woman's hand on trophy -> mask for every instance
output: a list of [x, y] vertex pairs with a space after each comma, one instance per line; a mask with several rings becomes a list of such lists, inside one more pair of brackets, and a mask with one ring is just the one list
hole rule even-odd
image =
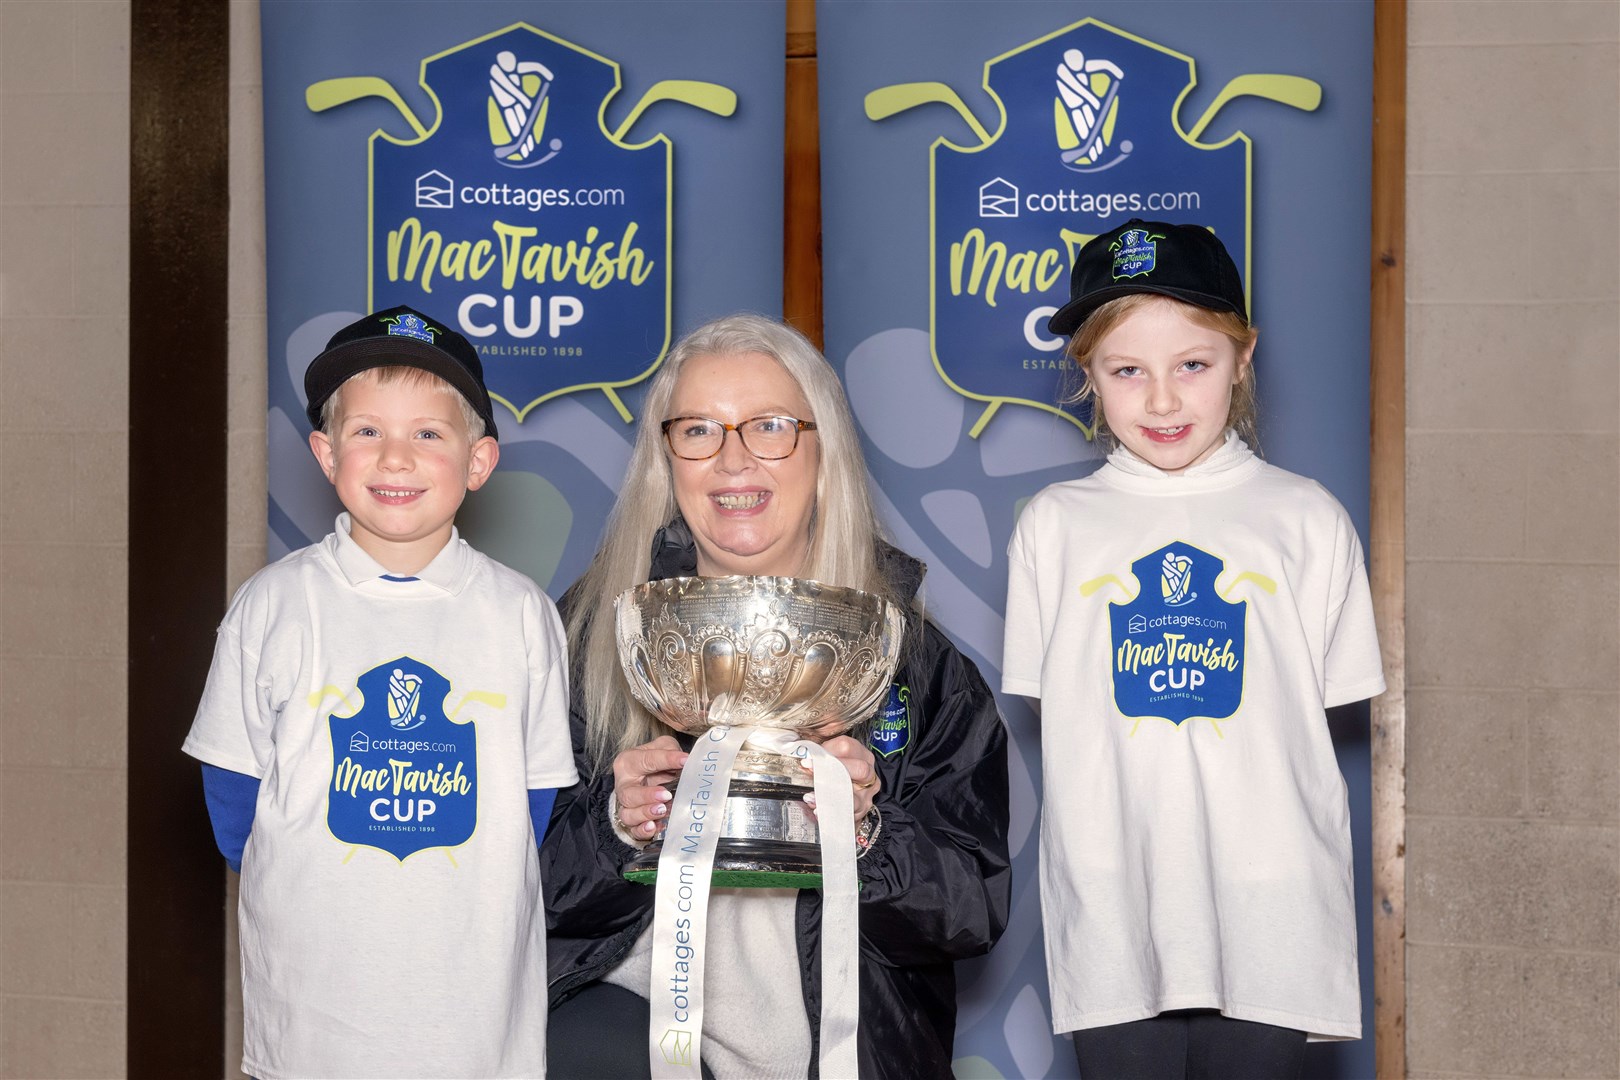
[[[850, 777], [854, 799], [854, 817], [857, 822], [861, 821], [870, 810], [881, 785], [875, 766], [875, 756], [866, 745], [848, 735], [831, 738], [822, 744], [824, 749], [840, 760]], [[814, 797], [813, 793], [806, 798], [814, 811]], [[810, 768], [809, 759], [800, 759], [806, 768]]]
[[620, 753], [613, 760], [615, 786], [614, 795], [618, 827], [637, 840], [650, 840], [665, 826], [673, 794], [670, 789], [678, 779], [688, 756], [672, 736], [666, 735]]

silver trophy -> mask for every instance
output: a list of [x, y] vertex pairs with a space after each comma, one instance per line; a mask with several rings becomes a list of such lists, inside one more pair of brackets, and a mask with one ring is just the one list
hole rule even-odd
[[[843, 733], [873, 712], [888, 688], [901, 648], [905, 620], [897, 606], [869, 593], [798, 578], [733, 576], [720, 578], [684, 577], [651, 582], [626, 590], [614, 603], [621, 666], [635, 698], [672, 728], [696, 736], [717, 725], [786, 729], [818, 742]], [[714, 874], [716, 884], [815, 887], [820, 877], [819, 829], [802, 798], [814, 783], [796, 758], [747, 746], [734, 759]], [[645, 883], [655, 879], [662, 841], [654, 841], [625, 867], [625, 877]]]

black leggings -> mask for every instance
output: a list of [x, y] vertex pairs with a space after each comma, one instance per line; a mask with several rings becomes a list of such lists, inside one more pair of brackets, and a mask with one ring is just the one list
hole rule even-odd
[[1075, 1031], [1073, 1040], [1082, 1080], [1297, 1080], [1303, 1069], [1306, 1035], [1303, 1031], [1224, 1017], [1212, 1010], [1180, 1010], [1133, 1022]]
[[[604, 982], [591, 983], [550, 1012], [547, 1039], [547, 1075], [554, 1080], [644, 1080], [651, 1077], [648, 1053], [649, 1001], [622, 987]], [[706, 1063], [701, 1070], [706, 1080], [714, 1080]]]

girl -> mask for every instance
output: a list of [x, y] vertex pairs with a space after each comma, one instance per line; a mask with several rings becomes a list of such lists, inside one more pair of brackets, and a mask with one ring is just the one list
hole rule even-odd
[[1053, 485], [1030, 500], [1011, 541], [1003, 690], [1044, 701], [1041, 879], [1054, 1032], [1072, 1032], [1083, 1077], [1299, 1076], [1306, 1038], [1359, 1038], [1360, 1017], [1347, 800], [1324, 709], [1376, 695], [1384, 686], [1361, 547], [1346, 512], [1319, 484], [1264, 463], [1254, 453], [1254, 340], [1238, 272], [1221, 243], [1201, 227], [1134, 220], [1086, 244], [1072, 269], [1071, 300], [1049, 322], [1052, 333], [1067, 335], [1099, 433], [1113, 448], [1104, 466], [1084, 479]]

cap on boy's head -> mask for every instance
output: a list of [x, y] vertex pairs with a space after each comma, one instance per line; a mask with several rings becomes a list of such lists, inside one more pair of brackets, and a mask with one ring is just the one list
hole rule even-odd
[[308, 404], [307, 414], [312, 426], [319, 428], [322, 406], [348, 378], [368, 369], [391, 366], [416, 367], [437, 376], [461, 393], [484, 423], [486, 435], [498, 438], [492, 407], [477, 352], [464, 337], [405, 305], [370, 314], [338, 331], [305, 371], [305, 387]]
[[1120, 296], [1143, 293], [1159, 294], [1213, 310], [1230, 311], [1248, 320], [1241, 278], [1229, 254], [1213, 233], [1202, 227], [1134, 219], [1088, 242], [1078, 254], [1071, 274], [1070, 301], [1048, 320], [1049, 332], [1067, 337], [1073, 334], [1093, 310]]

